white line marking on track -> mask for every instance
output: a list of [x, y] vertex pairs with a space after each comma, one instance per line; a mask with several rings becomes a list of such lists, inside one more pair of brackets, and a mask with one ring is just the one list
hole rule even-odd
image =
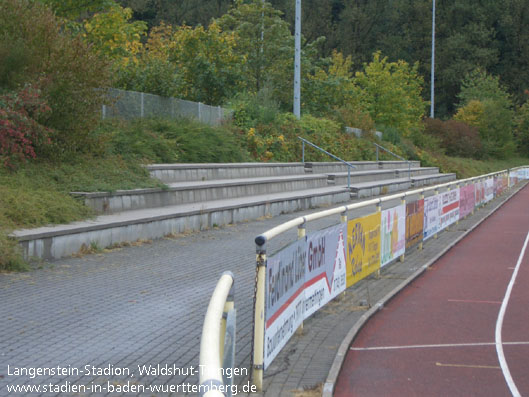
[[499, 301], [495, 301], [477, 300], [462, 300], [452, 299], [448, 299], [448, 302], [452, 302], [469, 303], [477, 303], [496, 304], [500, 304], [503, 303]]
[[466, 368], [485, 369], [501, 369], [501, 367], [499, 366], [476, 365], [468, 364], [449, 364], [436, 362], [436, 366], [445, 367], [461, 367]]
[[527, 247], [529, 240], [529, 232], [528, 232], [514, 271], [504, 297], [499, 313], [496, 325], [495, 335], [496, 345], [496, 349], [501, 368], [506, 381], [513, 397], [521, 397], [519, 390], [518, 390], [509, 370], [507, 362], [504, 355], [502, 340], [502, 329], [504, 317], [511, 293], [514, 284]]
[[[443, 348], [466, 347], [493, 346], [495, 346], [496, 342], [485, 342], [481, 343], [472, 343], [450, 344], [435, 344], [415, 345], [393, 346], [364, 347], [350, 347], [350, 350], [355, 351], [387, 350], [411, 349], [432, 348]], [[529, 345], [529, 341], [527, 342], [506, 342], [502, 344], [506, 345]]]

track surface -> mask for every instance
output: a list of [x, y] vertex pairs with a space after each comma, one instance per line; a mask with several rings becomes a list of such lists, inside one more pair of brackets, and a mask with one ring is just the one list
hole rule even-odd
[[[522, 251], [529, 231], [529, 184], [445, 255], [421, 277], [413, 282], [370, 320], [355, 339], [344, 362], [335, 390], [335, 396], [507, 396], [514, 395], [529, 396], [529, 246], [524, 256]], [[502, 303], [507, 306], [501, 322], [500, 310]], [[514, 280], [510, 296], [506, 296], [510, 280]], [[502, 347], [506, 366], [499, 363]], [[497, 343], [500, 330], [502, 343]], [[508, 385], [509, 373], [513, 381]]]

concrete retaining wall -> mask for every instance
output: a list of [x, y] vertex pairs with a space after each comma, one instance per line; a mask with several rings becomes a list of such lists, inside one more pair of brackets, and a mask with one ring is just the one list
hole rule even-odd
[[156, 178], [165, 183], [192, 181], [199, 181], [240, 178], [266, 177], [288, 175], [299, 175], [305, 172], [303, 163], [221, 163], [217, 164], [158, 164], [146, 166], [152, 177]]
[[102, 248], [125, 242], [158, 238], [168, 235], [200, 230], [258, 218], [264, 216], [276, 216], [282, 213], [287, 213], [314, 208], [320, 206], [337, 204], [350, 200], [350, 193], [344, 189], [344, 192], [305, 197], [300, 197], [287, 200], [255, 203], [244, 207], [228, 208], [220, 208], [184, 214], [179, 214], [156, 219], [147, 219], [140, 221], [116, 223], [115, 225], [94, 225], [91, 230], [89, 225], [77, 229], [70, 227], [66, 230], [58, 230], [33, 235], [27, 234], [15, 233], [26, 259], [35, 257], [49, 260], [56, 259], [77, 253], [84, 247], [95, 245]]
[[90, 193], [74, 192], [73, 195], [84, 200], [85, 205], [93, 209], [99, 214], [107, 214], [132, 210], [162, 207], [166, 206], [234, 198], [303, 190], [324, 187], [328, 184], [326, 175], [303, 175], [298, 177], [265, 178], [253, 180], [232, 181], [224, 183], [211, 183], [182, 185], [165, 189], [140, 189], [108, 193], [104, 192]]

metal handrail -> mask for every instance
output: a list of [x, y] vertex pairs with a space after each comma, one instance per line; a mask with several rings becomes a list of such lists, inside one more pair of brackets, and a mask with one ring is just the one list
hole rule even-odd
[[234, 275], [230, 272], [224, 272], [218, 282], [210, 300], [206, 314], [200, 343], [199, 374], [200, 395], [211, 397], [220, 397], [231, 396], [233, 377], [223, 375], [228, 372], [222, 368], [234, 368], [235, 342], [235, 324], [236, 312], [234, 306]]
[[423, 198], [425, 192], [434, 190], [437, 195], [442, 187], [450, 190], [451, 186], [458, 185], [467, 184], [474, 181], [483, 181], [491, 177], [499, 175], [506, 175], [508, 178], [510, 171], [518, 169], [527, 168], [527, 165], [515, 168], [494, 172], [487, 174], [440, 184], [410, 191], [372, 199], [310, 214], [288, 221], [269, 230], [255, 238], [256, 248], [256, 258], [257, 270], [255, 298], [253, 352], [253, 373], [252, 380], [258, 391], [262, 390], [264, 370], [264, 340], [265, 318], [265, 299], [267, 255], [267, 242], [285, 232], [294, 228], [298, 227], [298, 237], [305, 235], [306, 227], [307, 222], [316, 220], [333, 215], [341, 215], [341, 222], [347, 222], [347, 211], [357, 209], [376, 204], [381, 210], [381, 203], [397, 199], [405, 200], [409, 196], [420, 194]]
[[392, 152], [388, 149], [378, 144], [373, 142], [377, 149], [376, 150], [376, 160], [378, 163], [379, 159], [379, 149], [383, 150], [389, 154], [399, 159], [408, 163], [408, 168], [409, 178], [411, 181], [411, 161], [404, 158]]
[[347, 186], [349, 190], [350, 188], [350, 172], [351, 168], [354, 169], [358, 168], [354, 165], [330, 153], [309, 141], [303, 138], [298, 136], [298, 137], [302, 142], [302, 160], [303, 164], [305, 162], [304, 157], [305, 159], [305, 143], [306, 143], [318, 150], [339, 161], [345, 164], [349, 167], [348, 170], [348, 177]]
[[336, 214], [342, 214], [348, 211], [365, 207], [374, 204], [379, 205], [385, 202], [397, 199], [404, 199], [409, 196], [423, 194], [428, 191], [437, 190], [443, 188], [470, 182], [475, 180], [488, 178], [492, 176], [506, 173], [509, 170], [500, 171], [461, 180], [454, 181], [413, 190], [388, 196], [372, 199], [318, 212], [293, 219], [275, 227], [256, 237], [255, 240], [256, 245], [262, 247], [269, 240], [293, 228], [301, 225], [307, 222], [319, 219]]

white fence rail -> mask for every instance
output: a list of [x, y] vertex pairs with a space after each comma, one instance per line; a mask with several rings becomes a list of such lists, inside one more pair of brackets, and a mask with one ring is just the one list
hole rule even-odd
[[[296, 218], [271, 229], [256, 237], [257, 265], [256, 293], [255, 300], [252, 380], [258, 390], [262, 390], [263, 373], [304, 320], [344, 290], [396, 259], [404, 260], [404, 253], [411, 248], [422, 248], [423, 242], [467, 216], [499, 195], [522, 179], [529, 179], [529, 167], [526, 166], [424, 188], [338, 207]], [[298, 228], [298, 240], [267, 257], [267, 242], [296, 227]], [[309, 221], [340, 215], [339, 224], [306, 234], [306, 226]], [[369, 215], [348, 217], [348, 213], [370, 206], [377, 206]], [[390, 207], [381, 210], [384, 203]]]

